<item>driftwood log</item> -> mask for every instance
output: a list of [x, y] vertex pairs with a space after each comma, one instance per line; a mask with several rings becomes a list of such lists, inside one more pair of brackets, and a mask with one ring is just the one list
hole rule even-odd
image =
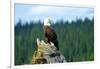
[[37, 37], [37, 50], [34, 52], [32, 60], [32, 64], [43, 64], [48, 63], [46, 64], [51, 63], [61, 63], [66, 62], [65, 57], [59, 52], [61, 51], [58, 51], [52, 42], [50, 43], [46, 43], [42, 40], [40, 41]]

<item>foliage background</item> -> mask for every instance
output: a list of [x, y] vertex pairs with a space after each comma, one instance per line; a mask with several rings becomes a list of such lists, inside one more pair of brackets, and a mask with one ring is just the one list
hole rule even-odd
[[[52, 25], [52, 26], [55, 30], [57, 34], [59, 43], [59, 47], [61, 52], [65, 57], [67, 62], [71, 62], [86, 61], [93, 61], [94, 59], [94, 17], [92, 20], [87, 18], [87, 16], [84, 20], [80, 19], [76, 19], [76, 20], [71, 22], [67, 21], [63, 21], [63, 19], [59, 20], [53, 24]], [[41, 38], [39, 39], [45, 40], [45, 37], [43, 31], [43, 22], [40, 20], [36, 22], [37, 21], [24, 22], [26, 23], [22, 24], [22, 20], [20, 18], [18, 22], [14, 27], [15, 33], [14, 32], [15, 36], [15, 65], [31, 64], [32, 56], [34, 52], [36, 49], [36, 38]]]

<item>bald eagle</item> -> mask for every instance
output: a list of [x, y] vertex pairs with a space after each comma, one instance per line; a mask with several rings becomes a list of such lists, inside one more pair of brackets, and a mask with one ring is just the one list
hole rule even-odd
[[51, 26], [51, 22], [50, 18], [48, 18], [44, 20], [44, 28], [43, 26], [44, 30], [44, 32], [46, 39], [47, 37], [47, 42], [50, 43], [50, 42], [54, 43], [54, 44], [59, 51], [58, 43], [57, 36], [57, 35], [55, 31]]

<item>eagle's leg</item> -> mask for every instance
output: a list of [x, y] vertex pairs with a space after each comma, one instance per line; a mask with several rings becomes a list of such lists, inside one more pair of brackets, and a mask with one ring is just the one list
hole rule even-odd
[[46, 39], [45, 37], [46, 43], [50, 43], [49, 39], [47, 37]]
[[47, 38], [47, 43], [51, 44], [50, 43], [50, 41], [47, 37], [46, 40]]

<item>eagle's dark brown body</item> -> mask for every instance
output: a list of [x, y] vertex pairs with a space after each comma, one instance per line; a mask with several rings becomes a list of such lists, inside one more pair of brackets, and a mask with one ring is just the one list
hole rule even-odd
[[49, 40], [46, 42], [50, 42], [48, 43], [53, 42], [57, 49], [59, 50], [57, 37], [56, 32], [49, 26], [44, 26], [44, 31], [45, 37]]

